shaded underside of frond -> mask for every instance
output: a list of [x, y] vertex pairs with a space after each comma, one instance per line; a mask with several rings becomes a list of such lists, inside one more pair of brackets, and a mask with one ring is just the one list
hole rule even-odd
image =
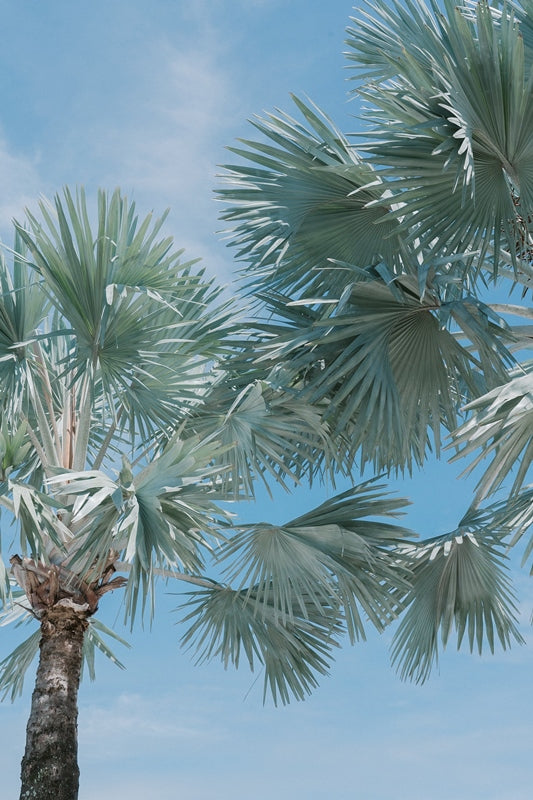
[[392, 659], [403, 679], [424, 682], [438, 661], [439, 638], [444, 648], [455, 629], [458, 649], [465, 636], [471, 652], [475, 647], [481, 654], [485, 642], [493, 653], [496, 639], [505, 650], [514, 641], [523, 642], [517, 627], [517, 611], [507, 571], [506, 558], [500, 538], [485, 526], [486, 519], [481, 518], [478, 524], [470, 525], [416, 546], [405, 553], [410, 560], [413, 587], [405, 599], [406, 610], [393, 639]]
[[[276, 481], [287, 489], [292, 484], [323, 478], [325, 474], [332, 475], [337, 462], [337, 454], [318, 407], [309, 403], [286, 388], [277, 386], [274, 381], [258, 380], [246, 383], [247, 375], [245, 371], [239, 375], [227, 375], [195, 410], [187, 427], [204, 435], [215, 435], [222, 445], [218, 462], [223, 468], [219, 480], [229, 497], [254, 496], [256, 479], [263, 480], [268, 489], [270, 482]], [[263, 374], [268, 375], [268, 369], [263, 369]], [[250, 378], [254, 370], [249, 368]]]
[[351, 279], [352, 267], [365, 267], [385, 260], [393, 273], [400, 268], [403, 247], [396, 233], [398, 225], [390, 213], [381, 179], [369, 166], [364, 164], [328, 119], [310, 105], [294, 99], [308, 128], [284, 114], [271, 115], [254, 123], [260, 133], [275, 144], [246, 140], [247, 149], [230, 149], [254, 165], [228, 165], [224, 187], [218, 192], [226, 207], [221, 216], [230, 224], [231, 243], [237, 247], [238, 257], [249, 263], [244, 276], [251, 290], [266, 280], [270, 288], [279, 291], [304, 292], [309, 296], [341, 291]]
[[269, 691], [276, 705], [279, 699], [285, 705], [292, 697], [301, 700], [317, 686], [317, 676], [326, 674], [332, 659], [331, 650], [337, 645], [336, 638], [340, 632], [337, 608], [325, 604], [318, 610], [316, 600], [310, 600], [302, 595], [295, 599], [294, 608], [290, 618], [282, 622], [269, 601], [263, 596], [260, 615], [255, 610], [253, 587], [245, 592], [227, 588], [207, 590], [196, 593], [182, 608], [193, 608], [182, 620], [190, 625], [181, 642], [198, 652], [198, 661], [219, 657], [226, 667], [230, 663], [237, 667], [244, 656], [251, 669], [258, 663], [264, 667], [264, 699]]
[[[505, 329], [491, 323], [482, 308], [476, 308], [467, 300], [442, 305], [437, 297], [429, 295], [421, 302], [416, 295], [378, 280], [362, 280], [353, 284], [350, 294], [324, 311], [277, 296], [265, 296], [280, 321], [265, 324], [265, 332], [272, 334], [258, 345], [258, 363], [272, 363], [274, 374], [279, 374], [305, 400], [321, 409], [324, 420], [335, 434], [342, 435], [344, 442], [339, 441], [339, 448], [347, 447], [349, 464], [357, 457], [361, 465], [371, 461], [377, 470], [404, 469], [423, 462], [432, 438], [436, 451], [440, 448], [441, 425], [452, 431], [456, 427], [457, 412], [466, 397], [477, 396], [484, 387], [506, 378], [505, 362], [512, 359], [501, 341]], [[444, 326], [450, 317], [464, 328], [467, 348]]]
[[222, 544], [219, 557], [224, 578], [236, 588], [220, 585], [193, 594], [184, 609], [192, 608], [184, 619], [190, 625], [182, 641], [198, 652], [200, 660], [215, 657], [237, 666], [243, 652], [251, 669], [258, 660], [265, 668], [265, 692], [269, 689], [275, 701], [288, 702], [291, 694], [300, 700], [314, 686], [316, 673], [324, 673], [331, 659], [330, 651], [345, 630], [353, 642], [365, 638], [365, 626], [370, 623], [380, 631], [394, 619], [402, 608], [401, 599], [410, 588], [409, 569], [399, 550], [412, 532], [387, 520], [401, 515], [406, 500], [386, 494], [384, 486], [372, 480], [356, 486], [281, 526], [260, 523], [237, 527], [235, 535]]

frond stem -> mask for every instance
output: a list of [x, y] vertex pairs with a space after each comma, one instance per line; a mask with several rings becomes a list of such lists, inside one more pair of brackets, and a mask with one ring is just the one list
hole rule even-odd
[[72, 433], [74, 452], [72, 460], [72, 468], [75, 470], [83, 470], [85, 467], [91, 424], [92, 404], [92, 384], [91, 375], [86, 375], [84, 381], [81, 392], [77, 422], [78, 426], [76, 431]]
[[115, 433], [123, 410], [122, 406], [110, 426], [99, 450], [94, 460], [93, 469], [99, 469], [102, 463], [104, 457]]
[[49, 465], [59, 465], [60, 453], [56, 451], [54, 440], [50, 432], [50, 427], [47, 417], [40, 399], [39, 393], [36, 388], [31, 374], [31, 370], [28, 370], [28, 385], [31, 396], [31, 400], [37, 417], [38, 427], [42, 440], [40, 451], [42, 454], [42, 463], [45, 468]]
[[3, 495], [0, 495], [0, 506], [2, 506], [8, 510], [12, 513], [14, 513], [14, 505], [12, 501], [7, 497]]
[[39, 372], [43, 381], [44, 387], [44, 394], [46, 405], [48, 409], [52, 431], [55, 442], [56, 451], [61, 453], [61, 444], [54, 411], [52, 397], [53, 399], [53, 393], [48, 371], [44, 359], [40, 345], [36, 340], [31, 347], [37, 360], [39, 367]]
[[31, 426], [27, 417], [23, 414], [22, 418], [25, 423], [27, 427], [26, 429], [29, 437], [41, 462], [46, 472], [49, 463], [44, 449], [39, 441], [35, 432]]
[[[200, 586], [211, 589], [218, 588], [222, 588], [221, 584], [214, 580], [200, 576], [189, 575], [189, 574], [161, 568], [153, 568], [152, 573], [160, 577], [177, 579]], [[117, 561], [115, 564], [115, 568], [119, 571], [124, 571], [129, 572], [131, 569], [131, 565], [126, 562]]]

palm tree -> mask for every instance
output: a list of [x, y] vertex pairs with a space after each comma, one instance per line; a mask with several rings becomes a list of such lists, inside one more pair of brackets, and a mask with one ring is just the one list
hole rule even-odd
[[[363, 102], [366, 133], [356, 135], [353, 145], [313, 103], [295, 98], [296, 117], [279, 111], [253, 120], [260, 137], [230, 148], [240, 161], [226, 165], [223, 214], [238, 258], [245, 262], [246, 288], [264, 317], [255, 359], [299, 398], [320, 410], [322, 421], [337, 438], [340, 464], [396, 474], [423, 467], [429, 452], [441, 453], [443, 436], [449, 436], [456, 457], [471, 456], [470, 468], [491, 458], [471, 505], [452, 532], [417, 544], [400, 545], [398, 552], [410, 563], [412, 586], [401, 600], [407, 609], [393, 639], [393, 658], [403, 676], [423, 682], [438, 656], [439, 637], [444, 646], [455, 629], [459, 646], [465, 636], [471, 648], [519, 640], [513, 594], [506, 567], [506, 547], [518, 543], [533, 521], [532, 490], [524, 486], [533, 458], [531, 324], [516, 325], [516, 315], [531, 321], [530, 307], [509, 303], [509, 295], [522, 287], [522, 299], [527, 298], [533, 276], [533, 4], [531, 0], [462, 2], [371, 0], [348, 28], [348, 58]], [[533, 538], [525, 548], [524, 563], [531, 557]]]
[[[264, 692], [280, 702], [303, 698], [325, 673], [344, 631], [353, 642], [364, 637], [368, 621], [380, 630], [404, 612], [393, 641], [393, 659], [404, 677], [423, 681], [453, 632], [473, 649], [520, 640], [505, 548], [522, 540], [532, 521], [531, 489], [525, 484], [533, 453], [529, 325], [512, 325], [515, 315], [532, 318], [529, 308], [500, 301], [505, 287], [529, 293], [532, 267], [533, 173], [533, 6], [531, 0], [511, 4], [463, 3], [458, 6], [375, 0], [348, 30], [348, 55], [368, 110], [357, 150], [312, 103], [295, 99], [299, 120], [279, 112], [254, 121], [261, 137], [235, 148], [240, 163], [227, 167], [224, 215], [245, 268], [245, 284], [254, 315], [236, 308], [194, 263], [182, 263], [170, 240], [160, 238], [162, 222], [138, 221], [133, 205], [118, 193], [99, 195], [94, 227], [82, 192], [66, 192], [17, 227], [11, 263], [0, 263], [1, 506], [18, 522], [19, 549], [10, 553], [11, 568], [0, 562], [3, 622], [27, 620], [39, 627], [1, 664], [0, 685], [12, 697], [20, 691], [25, 670], [40, 651], [22, 771], [22, 798], [77, 798], [76, 698], [83, 658], [92, 672], [96, 647], [115, 659], [106, 637], [118, 637], [95, 617], [104, 594], [121, 591], [127, 621], [153, 613], [158, 584], [175, 578], [188, 584], [183, 642], [203, 658], [264, 668]], [[430, 450], [440, 454], [449, 435], [454, 458], [470, 457], [469, 468], [490, 459], [473, 500], [454, 531], [419, 542], [393, 521], [407, 501], [389, 496], [377, 478], [368, 479], [284, 525], [236, 524], [227, 504], [252, 496], [257, 482], [284, 486], [351, 476], [355, 468], [396, 475], [423, 467]]]
[[[53, 203], [41, 202], [39, 218], [28, 212], [25, 224], [17, 224], [11, 263], [1, 260], [0, 335], [0, 505], [17, 524], [18, 543], [9, 554], [11, 567], [0, 561], [2, 624], [28, 622], [38, 627], [0, 664], [0, 687], [13, 697], [20, 693], [27, 668], [40, 653], [22, 768], [22, 799], [75, 800], [78, 792], [77, 739], [77, 696], [83, 660], [92, 675], [97, 647], [118, 664], [107, 637], [121, 638], [95, 617], [104, 594], [121, 591], [126, 621], [154, 612], [156, 591], [160, 581], [183, 580], [191, 589], [185, 605], [184, 643], [197, 651], [199, 658], [217, 656], [226, 663], [263, 666], [266, 691], [282, 702], [305, 696], [326, 671], [343, 630], [355, 641], [365, 634], [365, 618], [381, 630], [397, 613], [410, 584], [399, 547], [409, 532], [390, 521], [401, 512], [404, 500], [389, 497], [373, 480], [359, 485], [284, 525], [235, 525], [228, 504], [252, 496], [256, 482], [291, 484], [327, 478], [345, 467], [320, 405], [306, 402], [255, 359], [255, 332], [240, 319], [240, 310], [191, 262], [185, 262], [161, 231], [164, 220], [137, 219], [134, 205], [119, 193], [100, 193], [93, 224], [83, 191], [65, 191]], [[216, 579], [204, 576], [206, 562], [212, 562]]]

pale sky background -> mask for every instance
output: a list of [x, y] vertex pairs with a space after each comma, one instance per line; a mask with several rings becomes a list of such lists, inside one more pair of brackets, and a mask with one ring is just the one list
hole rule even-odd
[[[180, 630], [172, 610], [180, 599], [162, 593], [158, 617], [152, 631], [135, 630], [130, 652], [117, 645], [127, 670], [122, 672], [100, 657], [96, 683], [83, 682], [80, 694], [80, 800], [238, 800], [251, 797], [261, 800], [530, 800], [532, 779], [532, 648], [527, 646], [490, 657], [448, 652], [430, 681], [422, 687], [402, 684], [390, 667], [388, 647], [392, 633], [341, 649], [330, 674], [310, 699], [281, 709], [262, 705], [262, 676], [225, 670], [217, 662], [198, 668], [178, 646]], [[343, 39], [353, 3], [347, 0], [0, 0], [2, 39], [0, 50], [0, 230], [5, 239], [10, 218], [66, 185], [84, 184], [90, 197], [99, 186], [112, 189], [117, 185], [134, 195], [141, 213], [172, 208], [167, 227], [190, 257], [202, 256], [208, 271], [228, 283], [233, 269], [231, 255], [216, 232], [220, 227], [213, 195], [219, 165], [228, 160], [223, 147], [252, 132], [245, 119], [277, 106], [291, 111], [290, 92], [311, 96], [346, 133], [357, 128], [354, 103], [348, 103]], [[426, 537], [453, 530], [468, 504], [472, 481], [457, 480], [457, 470], [444, 462], [394, 488], [415, 500], [405, 522]], [[33, 675], [21, 700], [0, 706], [0, 798], [15, 800]], [[244, 512], [248, 519], [265, 518], [279, 523], [318, 501], [303, 491], [295, 499], [281, 498]], [[529, 620], [533, 603], [530, 578], [517, 570], [524, 634], [531, 644]], [[20, 639], [20, 632], [0, 631], [2, 658]], [[120, 597], [103, 603], [106, 623], [115, 621]]]

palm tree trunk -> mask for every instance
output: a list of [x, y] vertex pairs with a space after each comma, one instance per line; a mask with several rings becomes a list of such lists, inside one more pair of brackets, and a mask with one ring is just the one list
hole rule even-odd
[[77, 700], [81, 669], [83, 640], [88, 623], [85, 614], [66, 606], [57, 605], [43, 612], [41, 619], [40, 657], [27, 732], [26, 748], [22, 763], [22, 784], [20, 800], [78, 800], [79, 770], [77, 760]]

